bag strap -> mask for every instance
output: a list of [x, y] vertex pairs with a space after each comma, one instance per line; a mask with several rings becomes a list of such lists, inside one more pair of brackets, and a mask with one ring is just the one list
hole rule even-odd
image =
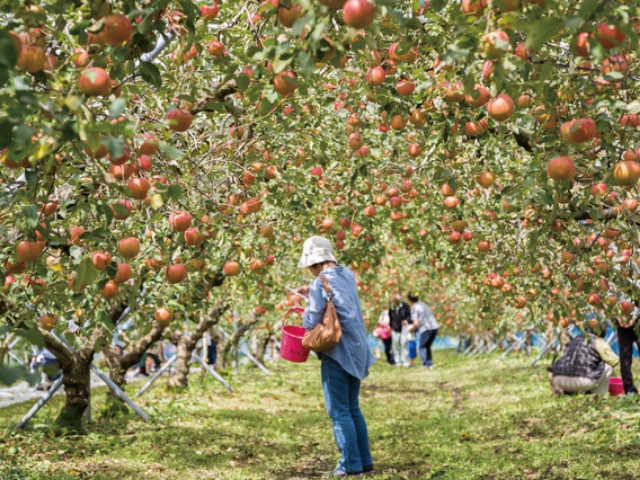
[[331, 287], [325, 275], [321, 273], [319, 275], [323, 283], [325, 290], [327, 294], [331, 295], [332, 292]]

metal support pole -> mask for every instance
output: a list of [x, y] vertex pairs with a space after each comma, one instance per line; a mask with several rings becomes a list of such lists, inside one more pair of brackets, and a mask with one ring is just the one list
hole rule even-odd
[[97, 367], [93, 364], [91, 364], [91, 369], [101, 380], [105, 382], [110, 389], [112, 391], [132, 409], [140, 418], [146, 422], [149, 422], [149, 418], [146, 413], [125, 394], [108, 376]]
[[526, 339], [526, 335], [524, 335], [518, 339], [502, 354], [501, 358], [505, 358], [516, 346], [520, 346], [523, 345]]
[[558, 344], [558, 339], [554, 339], [554, 340], [550, 342], [546, 345], [544, 349], [542, 349], [538, 356], [534, 359], [530, 366], [534, 367], [539, 360], [552, 348], [556, 345]]
[[465, 356], [470, 352], [472, 348], [474, 348], [473, 344], [470, 342], [469, 346], [464, 350], [463, 355]]
[[26, 366], [22, 360], [14, 354], [13, 353], [9, 351], [8, 354], [8, 355], [21, 365]]
[[269, 375], [272, 373], [261, 363], [250, 353], [248, 345], [245, 339], [243, 346], [245, 348], [241, 350], [247, 358], [251, 361], [267, 375]]
[[502, 341], [497, 341], [487, 350], [486, 354], [491, 354], [499, 345]]
[[26, 424], [46, 403], [56, 392], [62, 385], [62, 374], [53, 384], [50, 388], [41, 398], [29, 411], [20, 421], [14, 428], [16, 430], [23, 428]]
[[470, 357], [474, 355], [479, 352], [480, 349], [484, 346], [485, 342], [485, 340], [484, 339], [480, 339], [480, 340], [474, 349], [470, 352], [468, 356]]
[[136, 394], [135, 397], [136, 398], [140, 397], [160, 376], [163, 372], [169, 368], [177, 359], [177, 355], [175, 355], [169, 359], [149, 380]]
[[222, 384], [231, 392], [234, 392], [234, 390], [226, 380], [206, 363], [201, 357], [196, 354], [192, 354], [192, 358], [193, 358], [205, 368], [208, 372], [211, 375]]

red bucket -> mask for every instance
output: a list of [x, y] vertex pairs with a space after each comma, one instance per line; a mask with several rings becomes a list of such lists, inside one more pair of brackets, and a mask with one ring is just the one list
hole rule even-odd
[[293, 325], [286, 325], [282, 327], [282, 337], [280, 353], [282, 358], [295, 363], [302, 363], [307, 361], [310, 351], [310, 350], [302, 345], [302, 340], [306, 332], [305, 328]]
[[619, 377], [611, 377], [609, 383], [609, 393], [611, 396], [615, 396], [624, 395], [624, 388], [622, 379]]
[[[303, 363], [307, 361], [310, 351], [310, 350], [302, 345], [302, 340], [306, 332], [304, 327], [293, 325], [286, 325], [282, 327], [282, 336], [280, 354], [282, 358], [295, 363]], [[285, 314], [284, 318], [294, 312], [300, 313], [305, 311], [301, 308], [292, 308]]]

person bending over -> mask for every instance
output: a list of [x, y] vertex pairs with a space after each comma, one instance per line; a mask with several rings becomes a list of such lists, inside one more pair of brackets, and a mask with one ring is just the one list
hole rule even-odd
[[[578, 335], [569, 342], [561, 358], [550, 367], [550, 381], [552, 390], [557, 394], [571, 394], [579, 392], [591, 393], [601, 395], [608, 392], [609, 382], [613, 372], [613, 368], [619, 364], [619, 358], [603, 338], [605, 332], [604, 328], [599, 327], [584, 335]], [[594, 335], [594, 331], [598, 332], [599, 336]]]

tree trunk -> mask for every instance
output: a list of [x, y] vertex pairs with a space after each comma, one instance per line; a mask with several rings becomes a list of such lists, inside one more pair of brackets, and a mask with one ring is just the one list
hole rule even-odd
[[[125, 375], [127, 370], [133, 366], [139, 363], [145, 352], [156, 342], [160, 340], [167, 326], [166, 324], [159, 324], [154, 321], [151, 331], [135, 343], [130, 345], [126, 354], [120, 356], [114, 346], [107, 347], [103, 351], [106, 362], [109, 369], [109, 378], [119, 387], [124, 390], [126, 384]], [[123, 403], [110, 389], [108, 395], [108, 400]]]
[[266, 350], [268, 345], [270, 341], [271, 335], [270, 331], [264, 330], [260, 330], [256, 335], [257, 339], [257, 346], [256, 350], [252, 353], [259, 362], [264, 365], [265, 361], [264, 360]]
[[55, 423], [57, 434], [86, 434], [82, 422], [82, 417], [89, 403], [90, 369], [98, 340], [102, 338], [108, 338], [109, 333], [103, 326], [93, 330], [91, 336], [81, 348], [75, 352], [71, 350], [53, 335], [44, 329], [40, 329], [44, 339], [45, 345], [55, 356], [63, 373], [62, 383], [65, 388], [65, 403]]
[[189, 367], [192, 355], [197, 343], [203, 336], [206, 331], [211, 329], [218, 322], [220, 318], [229, 307], [229, 301], [228, 296], [224, 295], [218, 302], [215, 308], [208, 315], [202, 315], [196, 328], [190, 332], [188, 337], [179, 332], [175, 333], [171, 338], [171, 342], [177, 346], [175, 367], [171, 376], [167, 383], [168, 388], [173, 389], [184, 389], [188, 388], [188, 381]]
[[211, 334], [216, 344], [216, 357], [215, 370], [222, 370], [225, 366], [225, 361], [224, 359], [227, 340], [218, 329], [214, 327], [211, 330]]
[[0, 365], [4, 364], [5, 358], [9, 354], [10, 345], [14, 338], [14, 334], [10, 333], [11, 334], [7, 335], [3, 341], [0, 341]]
[[279, 351], [277, 347], [277, 336], [273, 335], [269, 337], [268, 344], [270, 348], [270, 357], [271, 361], [275, 362], [279, 361], [280, 357], [279, 355]]
[[0, 346], [0, 365], [3, 365], [6, 355], [7, 357], [8, 351], [8, 345], [5, 343], [1, 343]]
[[62, 381], [65, 391], [65, 403], [56, 421], [56, 433], [60, 435], [73, 434], [78, 434], [83, 435], [86, 433], [82, 423], [82, 418], [85, 411], [89, 404], [90, 372], [90, 363], [84, 362], [76, 361], [70, 372], [63, 369], [63, 376]]
[[258, 318], [256, 315], [252, 315], [246, 322], [239, 323], [236, 330], [227, 338], [226, 337], [217, 350], [218, 356], [216, 362], [216, 369], [222, 369], [226, 368], [228, 355], [238, 344], [246, 332], [255, 326], [258, 322]]
[[190, 341], [190, 337], [185, 337], [181, 332], [173, 336], [172, 343], [176, 344], [176, 359], [174, 366], [173, 372], [166, 385], [171, 389], [184, 389], [188, 388], [188, 377], [191, 357], [197, 341], [195, 342]]

